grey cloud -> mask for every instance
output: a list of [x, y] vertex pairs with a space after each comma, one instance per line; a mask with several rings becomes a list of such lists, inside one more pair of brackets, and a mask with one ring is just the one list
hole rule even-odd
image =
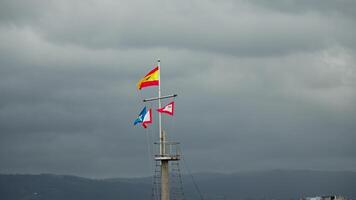
[[27, 23], [31, 23], [36, 19], [40, 18], [44, 12], [48, 7], [50, 7], [52, 1], [34, 0], [27, 1], [25, 0], [2, 0], [0, 3], [0, 22], [7, 24], [25, 25]]
[[[13, 173], [38, 173], [45, 172], [80, 175], [92, 177], [134, 176], [151, 174], [147, 147], [157, 139], [157, 125], [153, 124], [147, 131], [133, 126], [132, 122], [143, 105], [141, 98], [155, 96], [156, 88], [151, 88], [138, 92], [135, 87], [136, 81], [153, 67], [158, 56], [162, 59], [162, 90], [164, 94], [177, 93], [175, 118], [164, 118], [165, 129], [171, 139], [181, 141], [184, 155], [195, 171], [210, 171], [231, 172], [240, 170], [276, 168], [294, 168], [340, 170], [355, 170], [355, 139], [356, 101], [355, 54], [352, 21], [352, 17], [329, 16], [325, 18], [318, 13], [322, 6], [317, 6], [309, 12], [280, 12], [273, 9], [260, 8], [260, 3], [237, 2], [237, 4], [196, 1], [160, 4], [161, 12], [156, 11], [158, 2], [145, 3], [118, 1], [91, 1], [87, 4], [77, 1], [57, 1], [47, 5], [28, 5], [23, 14], [3, 13], [0, 32], [0, 172]], [[326, 164], [341, 162], [342, 166]], [[155, 103], [147, 106], [155, 108]]]
[[[348, 22], [336, 16], [321, 16], [313, 12], [304, 13], [297, 15], [289, 13], [267, 12], [259, 7], [259, 3], [249, 5], [239, 0], [233, 8], [228, 2], [219, 4], [211, 0], [201, 5], [199, 1], [160, 5], [160, 1], [145, 3], [133, 1], [129, 3], [122, 1], [115, 2], [107, 1], [101, 4], [93, 1], [85, 3], [76, 2], [71, 6], [61, 2], [47, 7], [47, 11], [42, 13], [40, 20], [33, 20], [32, 27], [48, 40], [58, 45], [69, 44], [78, 45], [87, 48], [95, 48], [104, 49], [108, 48], [133, 49], [165, 48], [182, 49], [220, 53], [237, 56], [271, 56], [306, 51], [315, 51], [325, 48], [329, 43], [333, 43], [355, 47], [352, 37], [355, 32], [352, 21]], [[259, 17], [259, 13], [264, 15], [263, 19]]]
[[290, 0], [286, 1], [280, 0], [275, 0], [267, 2], [262, 0], [253, 0], [247, 2], [254, 4], [284, 12], [293, 13], [314, 12], [316, 11], [326, 16], [331, 15], [341, 15], [355, 19], [355, 13], [354, 11], [356, 7], [356, 2], [352, 0], [294, 0]]
[[[324, 47], [327, 39], [324, 33], [332, 31], [326, 26], [322, 19], [308, 20], [314, 16], [304, 16], [296, 17], [285, 20], [283, 15], [268, 15], [263, 19], [258, 19], [253, 15], [248, 13], [242, 18], [233, 14], [224, 14], [223, 7], [220, 15], [226, 15], [223, 17], [218, 17], [214, 15], [209, 15], [204, 18], [197, 16], [186, 17], [179, 14], [171, 17], [169, 13], [162, 14], [152, 18], [150, 12], [146, 14], [145, 20], [139, 20], [134, 23], [120, 22], [115, 22], [111, 24], [104, 22], [101, 27], [93, 31], [89, 31], [71, 21], [63, 21], [64, 27], [42, 27], [47, 38], [51, 41], [66, 42], [94, 48], [114, 48], [133, 49], [145, 48], [164, 47], [176, 49], [188, 49], [196, 51], [208, 51], [234, 55], [251, 56], [286, 54], [306, 50], [317, 50]], [[142, 13], [132, 13], [128, 18], [132, 18], [136, 15], [142, 15]], [[87, 24], [86, 27], [91, 27], [91, 24]], [[200, 11], [191, 11], [194, 13]], [[294, 38], [290, 41], [288, 38]]]

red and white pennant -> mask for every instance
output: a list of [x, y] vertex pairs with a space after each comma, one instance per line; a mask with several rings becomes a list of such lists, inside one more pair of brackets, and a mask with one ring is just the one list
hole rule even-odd
[[159, 112], [168, 114], [172, 116], [174, 115], [174, 101], [171, 102], [165, 106], [156, 110]]

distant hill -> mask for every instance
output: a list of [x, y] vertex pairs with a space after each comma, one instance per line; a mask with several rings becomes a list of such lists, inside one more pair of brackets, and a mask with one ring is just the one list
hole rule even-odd
[[96, 180], [70, 176], [44, 174], [39, 175], [0, 175], [0, 200], [37, 200], [41, 199], [48, 200], [121, 200], [131, 200], [146, 199], [150, 196], [151, 188], [150, 184], [136, 183], [131, 183], [123, 181], [118, 181], [112, 182], [104, 180]]
[[[347, 196], [350, 199], [356, 199], [356, 172], [335, 172], [296, 170], [298, 171], [282, 170], [271, 170], [273, 171], [255, 172], [248, 172], [229, 174], [219, 174], [207, 173], [194, 175], [196, 183], [197, 183], [206, 200], [217, 199], [221, 199], [232, 200], [236, 199], [247, 200], [280, 199], [298, 199], [304, 196], [329, 195], [331, 194]], [[128, 200], [151, 199], [151, 178], [143, 178], [123, 179], [119, 178], [100, 180], [90, 179], [72, 176], [44, 174], [39, 175], [0, 175], [0, 200], [36, 200], [40, 199], [53, 200]], [[199, 199], [190, 176], [183, 176], [184, 188], [188, 200]]]
[[210, 179], [209, 174], [195, 175], [198, 184], [207, 197], [219, 196], [223, 199], [223, 195], [227, 199], [254, 199], [258, 200], [267, 199], [298, 199], [301, 197], [323, 195], [342, 195], [352, 199], [356, 199], [356, 172], [336, 172], [316, 171], [296, 170], [298, 171], [282, 170], [273, 170], [271, 171], [238, 173], [226, 175], [212, 175]]

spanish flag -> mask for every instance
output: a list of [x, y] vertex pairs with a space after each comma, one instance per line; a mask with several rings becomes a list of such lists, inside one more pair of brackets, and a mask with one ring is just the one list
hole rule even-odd
[[152, 70], [141, 79], [137, 84], [137, 88], [141, 90], [142, 88], [151, 86], [155, 86], [159, 85], [159, 68], [158, 66]]

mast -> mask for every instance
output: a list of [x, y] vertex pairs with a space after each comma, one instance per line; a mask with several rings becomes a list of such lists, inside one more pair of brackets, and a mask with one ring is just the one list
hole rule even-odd
[[[160, 187], [161, 185], [160, 192], [160, 200], [170, 200], [169, 174], [169, 161], [180, 161], [180, 156], [179, 143], [175, 142], [167, 142], [166, 138], [166, 134], [162, 128], [162, 117], [161, 112], [158, 113], [159, 129], [159, 142], [154, 144], [159, 144], [159, 152], [155, 153], [155, 158], [156, 162], [160, 162]], [[157, 61], [157, 66], [159, 70], [159, 79], [158, 77], [159, 82], [158, 87], [158, 97], [149, 98], [142, 101], [145, 102], [158, 100], [158, 108], [161, 108], [161, 99], [164, 99], [177, 97], [177, 94], [168, 95], [164, 96], [161, 96], [161, 67], [160, 58]]]
[[[162, 116], [160, 111], [159, 114], [159, 132], [160, 144], [160, 155], [163, 155], [164, 153], [164, 139], [165, 141], [164, 135], [162, 131]], [[161, 108], [161, 72], [160, 59], [158, 59], [157, 64], [159, 71], [159, 77], [158, 94], [158, 108]]]
[[[161, 160], [161, 200], [169, 200], [169, 169], [168, 160]], [[165, 135], [162, 129], [162, 119], [161, 112], [159, 112], [159, 127], [160, 147], [160, 155], [163, 157], [165, 154], [165, 144], [166, 140]], [[161, 71], [160, 60], [158, 59], [159, 74], [159, 78], [158, 97], [158, 108], [161, 108]]]

